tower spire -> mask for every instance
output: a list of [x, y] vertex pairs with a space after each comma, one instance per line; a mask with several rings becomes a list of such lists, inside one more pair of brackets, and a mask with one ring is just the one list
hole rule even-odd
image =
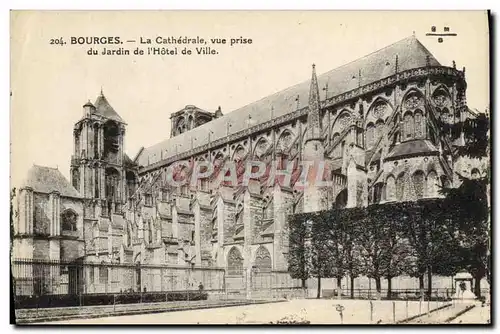
[[309, 130], [309, 139], [320, 139], [321, 135], [320, 110], [320, 100], [318, 82], [316, 73], [315, 64], [312, 64], [312, 75], [310, 87], [309, 98], [308, 126]]
[[103, 91], [103, 86], [101, 86], [100, 95], [103, 96], [104, 96]]

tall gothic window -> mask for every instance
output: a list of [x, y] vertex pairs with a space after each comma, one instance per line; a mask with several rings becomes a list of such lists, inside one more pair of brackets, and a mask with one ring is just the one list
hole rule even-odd
[[407, 113], [404, 117], [404, 125], [405, 135], [405, 139], [412, 139], [414, 136], [414, 124], [413, 117], [411, 113]]
[[94, 144], [93, 142], [94, 150], [94, 157], [97, 158], [99, 157], [99, 125], [97, 124], [95, 124], [93, 128], [94, 132]]
[[118, 126], [114, 121], [109, 121], [105, 123], [103, 130], [104, 136], [104, 157], [108, 159], [113, 162], [117, 161], [116, 159], [118, 154], [119, 148], [119, 143], [120, 131]]
[[75, 189], [79, 190], [80, 178], [80, 173], [78, 168], [74, 168], [72, 172], [72, 184]]
[[78, 155], [80, 150], [80, 138], [78, 133], [76, 134], [75, 135], [75, 155]]
[[256, 252], [255, 263], [254, 265], [256, 270], [259, 272], [271, 272], [272, 268], [272, 261], [271, 256], [267, 248], [261, 245]]
[[347, 203], [347, 189], [342, 190], [337, 196], [335, 200], [334, 207], [337, 209], [341, 209], [346, 207]]
[[366, 128], [366, 146], [369, 150], [373, 145], [374, 143], [375, 131], [375, 127], [373, 123], [369, 123]]
[[438, 193], [438, 187], [439, 187], [438, 183], [438, 179], [437, 174], [435, 171], [430, 171], [427, 177], [427, 191], [428, 197], [437, 197]]
[[100, 198], [99, 189], [99, 170], [96, 166], [95, 168], [94, 173], [94, 197], [96, 198]]
[[107, 168], [105, 172], [106, 173], [105, 177], [106, 185], [106, 199], [109, 200], [116, 201], [119, 197], [119, 187], [120, 175], [118, 171], [116, 169], [112, 168]]
[[61, 215], [61, 230], [64, 231], [76, 231], [77, 229], [77, 214], [72, 210], [68, 210], [70, 209], [64, 211]]
[[242, 275], [243, 273], [243, 258], [239, 250], [235, 247], [234, 247], [229, 251], [228, 256], [228, 275]]
[[422, 112], [419, 110], [418, 109], [415, 113], [415, 138], [423, 138], [424, 136], [424, 125]]
[[382, 197], [383, 183], [378, 183], [374, 185], [373, 194], [373, 203], [378, 203], [381, 201]]
[[392, 175], [387, 178], [386, 193], [386, 198], [388, 201], [392, 201], [396, 199], [396, 184], [394, 176], [393, 177]]
[[396, 199], [399, 201], [403, 201], [403, 200], [405, 196], [405, 174], [403, 173], [401, 173], [398, 177], [396, 181]]
[[420, 171], [416, 171], [413, 175], [413, 183], [415, 190], [415, 195], [417, 199], [420, 199], [424, 197], [424, 183], [425, 179], [423, 171], [419, 170]]
[[374, 144], [379, 140], [383, 133], [384, 125], [384, 121], [380, 119], [376, 122], [376, 126], [375, 135]]

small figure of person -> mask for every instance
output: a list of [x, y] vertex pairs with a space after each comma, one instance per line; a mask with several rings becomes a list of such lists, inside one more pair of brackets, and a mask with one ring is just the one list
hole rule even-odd
[[459, 297], [463, 297], [463, 295], [467, 287], [466, 283], [463, 280], [459, 285], [460, 290], [459, 291]]
[[200, 294], [201, 293], [202, 293], [204, 289], [204, 287], [201, 281], [198, 287], [199, 289]]

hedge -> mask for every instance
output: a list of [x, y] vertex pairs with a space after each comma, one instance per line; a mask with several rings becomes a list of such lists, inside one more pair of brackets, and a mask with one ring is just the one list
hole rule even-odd
[[103, 293], [76, 295], [55, 295], [33, 296], [19, 296], [15, 297], [15, 309], [30, 308], [43, 308], [62, 307], [85, 306], [108, 305], [121, 304], [147, 303], [195, 300], [207, 300], [208, 294], [204, 292], [196, 291], [175, 291], [173, 292], [151, 292], [141, 293], [134, 292], [128, 293], [118, 293], [114, 294], [108, 293]]

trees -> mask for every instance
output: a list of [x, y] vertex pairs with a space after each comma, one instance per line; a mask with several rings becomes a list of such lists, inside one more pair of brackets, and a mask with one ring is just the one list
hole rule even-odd
[[465, 119], [452, 125], [451, 138], [455, 140], [463, 137], [462, 145], [456, 147], [456, 156], [465, 157], [476, 163], [480, 162], [484, 166], [483, 177], [478, 178], [471, 174], [470, 178], [458, 173], [460, 185], [454, 188], [442, 189], [441, 193], [446, 196], [446, 204], [450, 212], [454, 212], [455, 230], [454, 238], [457, 251], [457, 266], [467, 270], [473, 275], [475, 282], [474, 287], [476, 296], [480, 298], [480, 281], [484, 276], [490, 281], [490, 251], [491, 247], [490, 240], [490, 182], [491, 168], [489, 159], [490, 155], [490, 140], [489, 136], [490, 120], [487, 113], [480, 113], [474, 117]]
[[321, 294], [321, 278], [337, 277], [341, 273], [335, 269], [343, 270], [340, 268], [336, 268], [334, 258], [340, 256], [335, 251], [336, 238], [330, 238], [329, 227], [327, 223], [328, 216], [326, 212], [321, 212], [312, 219], [307, 221], [306, 230], [306, 250], [310, 261], [307, 261], [308, 267], [307, 271], [310, 273], [311, 277], [316, 277], [318, 282], [317, 293], [317, 298], [320, 298]]
[[[462, 145], [454, 146], [453, 157], [473, 159], [471, 161], [486, 161], [482, 178], [468, 178], [459, 174], [460, 186], [453, 188], [442, 188], [440, 192], [445, 198], [423, 199], [413, 202], [374, 204], [364, 208], [333, 209], [325, 213], [302, 213], [299, 220], [315, 219], [314, 242], [310, 244], [310, 254], [314, 256], [314, 265], [307, 269], [299, 269], [301, 263], [307, 263], [309, 255], [298, 255], [306, 249], [302, 246], [294, 247], [298, 253], [292, 256], [292, 267], [295, 277], [309, 277], [310, 270], [320, 273], [321, 277], [335, 276], [338, 281], [347, 274], [351, 277], [351, 292], [353, 287], [353, 278], [361, 274], [375, 279], [378, 293], [381, 289], [380, 278], [386, 278], [389, 284], [388, 295], [391, 289], [391, 279], [404, 273], [419, 278], [422, 294], [424, 289], [424, 274], [428, 274], [427, 295], [432, 293], [432, 274], [450, 276], [465, 268], [473, 275], [475, 282], [474, 288], [476, 296], [480, 296], [480, 280], [485, 277], [490, 281], [490, 209], [489, 118], [484, 113], [454, 124], [439, 124], [444, 132], [450, 134], [451, 141], [457, 140]], [[294, 238], [303, 244], [303, 240], [294, 235], [290, 239], [291, 246]]]
[[[351, 279], [351, 297], [354, 277], [363, 274], [375, 280], [377, 292], [380, 296], [382, 278], [388, 279], [388, 298], [391, 294], [391, 278], [406, 274], [419, 278], [422, 294], [424, 289], [424, 274], [428, 274], [427, 295], [432, 294], [432, 274], [450, 276], [464, 268], [468, 269], [478, 282], [487, 274], [488, 210], [484, 188], [486, 184], [465, 180], [459, 188], [448, 190], [447, 198], [427, 199], [411, 202], [376, 204], [364, 208], [334, 209], [327, 211], [295, 215], [290, 222], [290, 240], [289, 269], [293, 277], [303, 279], [314, 277], [318, 279], [318, 298], [320, 297], [321, 278], [334, 277], [340, 286], [340, 280], [348, 274]], [[479, 295], [479, 284], [476, 282], [475, 293]]]
[[302, 279], [302, 287], [305, 288], [306, 280], [310, 277], [307, 271], [306, 262], [305, 240], [306, 238], [306, 217], [302, 215], [298, 214], [289, 216], [289, 247], [288, 260], [288, 270], [292, 278], [298, 279]]
[[481, 296], [480, 283], [482, 278], [489, 275], [489, 259], [488, 255], [489, 241], [489, 213], [487, 188], [488, 182], [488, 178], [474, 179], [469, 179], [462, 176], [460, 178], [462, 182], [459, 187], [444, 190], [446, 197], [445, 203], [454, 216], [455, 227], [454, 236], [455, 245], [458, 255], [456, 261], [456, 266], [467, 270], [473, 275], [474, 281], [474, 292], [477, 297]]

